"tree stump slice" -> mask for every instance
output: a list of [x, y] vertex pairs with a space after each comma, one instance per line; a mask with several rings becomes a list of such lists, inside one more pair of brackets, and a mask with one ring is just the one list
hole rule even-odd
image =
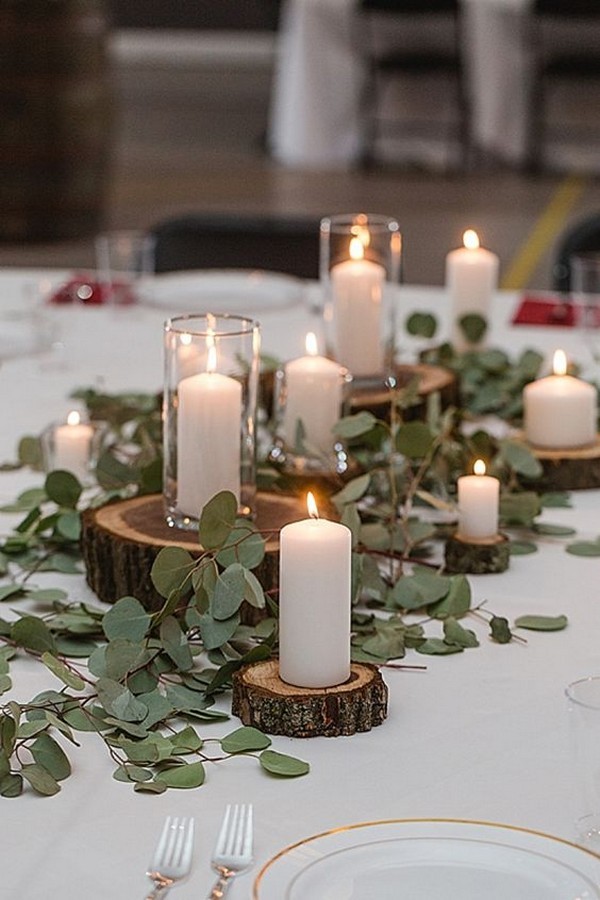
[[[426, 410], [427, 397], [437, 391], [440, 395], [442, 406], [446, 407], [458, 403], [458, 384], [455, 374], [446, 368], [423, 363], [396, 365], [394, 370], [398, 388], [406, 387], [415, 378], [419, 378], [418, 391], [421, 402], [402, 411], [405, 420], [422, 418]], [[390, 409], [390, 391], [383, 383], [353, 389], [350, 385], [349, 413], [356, 413], [364, 410], [372, 412], [378, 418], [388, 420]]]
[[[150, 612], [162, 608], [165, 600], [156, 591], [150, 579], [150, 570], [155, 559], [162, 547], [173, 546], [182, 547], [198, 558], [203, 552], [196, 532], [168, 527], [165, 517], [162, 495], [154, 494], [116, 502], [96, 509], [87, 509], [82, 516], [81, 548], [85, 566], [87, 583], [102, 602], [111, 603], [126, 595], [135, 596]], [[286, 523], [306, 518], [306, 503], [303, 497], [265, 492], [257, 492], [255, 525], [262, 533], [274, 532], [267, 537], [265, 556], [261, 564], [253, 571], [266, 591], [278, 587], [279, 571], [279, 531]], [[252, 625], [264, 617], [264, 611], [243, 603], [241, 610], [243, 623]], [[334, 509], [328, 507], [322, 511], [329, 517], [339, 517]]]
[[504, 572], [508, 568], [510, 559], [509, 546], [509, 541], [506, 535], [500, 534], [493, 539], [478, 541], [468, 541], [455, 535], [450, 536], [445, 543], [445, 571], [451, 574], [491, 574]]
[[244, 667], [233, 675], [232, 713], [240, 718], [243, 724], [250, 725], [270, 734], [302, 738], [320, 736], [332, 737], [368, 731], [383, 723], [387, 715], [388, 689], [375, 665], [352, 662], [350, 679], [343, 684], [328, 688], [305, 688], [289, 685], [280, 678], [278, 660], [269, 660]]
[[529, 448], [542, 465], [543, 473], [540, 478], [530, 482], [531, 486], [537, 489], [563, 491], [600, 488], [600, 436], [594, 444], [586, 447], [572, 449], [548, 450], [529, 444]]

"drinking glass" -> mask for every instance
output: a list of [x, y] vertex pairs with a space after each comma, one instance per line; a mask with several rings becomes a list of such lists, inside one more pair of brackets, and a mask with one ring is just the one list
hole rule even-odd
[[154, 272], [154, 237], [145, 232], [137, 230], [122, 230], [98, 234], [95, 244], [98, 277], [104, 289], [106, 301], [118, 305], [129, 305], [141, 299], [145, 279]]
[[256, 478], [255, 466], [256, 434], [256, 413], [260, 344], [260, 326], [250, 318], [221, 314], [205, 313], [171, 318], [164, 325], [165, 375], [163, 410], [164, 434], [164, 495], [166, 518], [170, 525], [190, 530], [197, 527], [203, 507], [218, 491], [229, 490], [237, 497], [239, 515], [251, 517], [255, 510]]
[[579, 311], [579, 319], [583, 333], [583, 338], [595, 364], [600, 364], [600, 253], [585, 253], [575, 254], [570, 258], [571, 288], [572, 298]]
[[572, 682], [566, 689], [571, 743], [571, 765], [580, 813], [575, 822], [577, 841], [595, 852], [600, 852], [600, 676], [592, 676]]

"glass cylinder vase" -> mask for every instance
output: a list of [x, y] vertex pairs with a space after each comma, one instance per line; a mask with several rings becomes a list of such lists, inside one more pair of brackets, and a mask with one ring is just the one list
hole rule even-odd
[[320, 274], [323, 291], [325, 324], [331, 351], [337, 361], [348, 369], [355, 382], [380, 380], [391, 374], [395, 355], [396, 310], [401, 269], [402, 241], [398, 221], [386, 216], [360, 213], [329, 216], [322, 219], [320, 228], [321, 244]]
[[237, 498], [239, 515], [251, 518], [254, 513], [256, 488], [255, 433], [260, 344], [260, 325], [251, 319], [232, 315], [206, 313], [172, 318], [165, 323], [165, 377], [163, 403], [164, 453], [163, 490], [167, 522], [172, 526], [187, 529], [196, 529], [203, 508], [214, 495], [223, 490], [230, 490]]

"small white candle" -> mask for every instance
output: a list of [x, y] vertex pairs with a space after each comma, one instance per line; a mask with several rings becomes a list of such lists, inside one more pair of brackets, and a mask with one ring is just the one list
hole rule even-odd
[[351, 239], [349, 247], [350, 258], [333, 266], [330, 274], [331, 280], [335, 352], [337, 359], [355, 375], [371, 375], [383, 372], [384, 364], [384, 350], [381, 329], [383, 290], [386, 275], [384, 266], [364, 258], [364, 248], [369, 236], [364, 228], [360, 235]]
[[575, 448], [593, 444], [597, 434], [597, 393], [595, 388], [586, 382], [567, 374], [567, 360], [564, 351], [558, 349], [554, 354], [552, 375], [537, 380], [526, 385], [523, 392], [525, 436], [532, 445], [548, 449], [564, 449]]
[[89, 475], [92, 442], [94, 431], [92, 426], [81, 422], [80, 414], [76, 411], [72, 411], [67, 415], [67, 424], [55, 426], [54, 435], [54, 468], [68, 470], [81, 481], [86, 479]]
[[242, 405], [242, 386], [235, 379], [216, 372], [216, 347], [210, 343], [207, 358], [207, 371], [182, 379], [178, 386], [177, 445], [177, 504], [183, 514], [197, 518], [208, 501], [220, 490], [230, 490], [240, 500], [240, 436]]
[[446, 257], [446, 285], [451, 301], [453, 320], [453, 340], [460, 349], [465, 347], [465, 338], [457, 323], [466, 314], [478, 314], [487, 320], [492, 296], [497, 287], [499, 264], [498, 256], [490, 251], [481, 247], [477, 233], [469, 228], [463, 235], [463, 247], [450, 251]]
[[309, 449], [313, 448], [323, 453], [330, 453], [334, 442], [332, 430], [335, 423], [339, 418], [342, 399], [342, 378], [339, 364], [318, 355], [316, 337], [312, 331], [306, 335], [306, 347], [307, 355], [286, 363], [285, 370], [286, 389], [283, 422], [283, 433], [286, 443], [291, 447], [295, 447], [298, 422], [302, 423], [304, 430], [304, 439]]
[[280, 533], [279, 632], [280, 676], [286, 682], [300, 687], [315, 688], [329, 687], [345, 682], [350, 676], [351, 593], [351, 532], [345, 525], [318, 518], [315, 500], [309, 492], [308, 499], [310, 518], [284, 526]]
[[479, 459], [474, 464], [474, 474], [460, 477], [457, 482], [459, 522], [457, 536], [465, 540], [489, 540], [497, 535], [498, 527], [499, 493], [500, 484], [498, 479], [485, 474], [486, 469], [484, 461]]

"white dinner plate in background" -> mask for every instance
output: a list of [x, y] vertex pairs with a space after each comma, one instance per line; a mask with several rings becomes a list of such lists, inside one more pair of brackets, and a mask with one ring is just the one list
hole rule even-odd
[[253, 885], [253, 900], [365, 900], [370, 897], [381, 900], [501, 900], [599, 900], [600, 857], [567, 841], [537, 832], [505, 825], [457, 820], [406, 820], [359, 823], [312, 836], [279, 852], [262, 867]]
[[253, 315], [262, 311], [273, 311], [299, 304], [303, 300], [304, 282], [300, 279], [280, 273], [258, 270], [195, 270], [160, 274], [144, 279], [141, 302], [168, 310], [174, 314], [196, 313], [205, 311], [218, 312], [229, 312], [242, 315]]

